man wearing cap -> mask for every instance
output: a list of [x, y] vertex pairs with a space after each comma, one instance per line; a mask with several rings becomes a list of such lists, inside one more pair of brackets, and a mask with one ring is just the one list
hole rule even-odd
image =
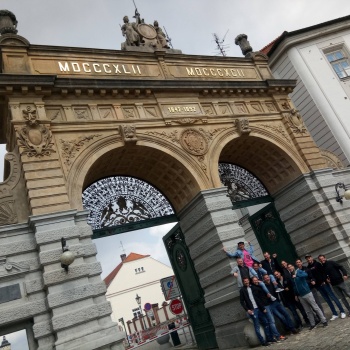
[[247, 249], [245, 249], [245, 245], [244, 242], [238, 242], [237, 246], [237, 250], [233, 253], [228, 252], [226, 248], [224, 246], [222, 249], [226, 254], [228, 257], [233, 258], [242, 258], [245, 266], [252, 268], [254, 261], [260, 262], [259, 261], [253, 254], [253, 246], [249, 241], [248, 243], [249, 247], [247, 251]]
[[333, 299], [340, 312], [341, 318], [345, 318], [346, 316], [345, 312], [338, 298], [334, 294], [327, 280], [327, 275], [324, 266], [320, 263], [314, 260], [310, 254], [306, 254], [305, 258], [308, 263], [307, 268], [311, 273], [313, 277], [313, 281], [310, 283], [315, 286], [322, 296], [327, 303], [331, 310], [333, 315], [330, 321], [336, 320], [339, 316], [332, 302]]
[[324, 255], [318, 255], [318, 259], [325, 269], [328, 279], [333, 287], [335, 292], [339, 297], [342, 301], [344, 305], [348, 310], [350, 315], [350, 306], [346, 298], [346, 296], [350, 299], [350, 293], [344, 282], [349, 278], [347, 272], [343, 266], [336, 262], [331, 260], [327, 260]]

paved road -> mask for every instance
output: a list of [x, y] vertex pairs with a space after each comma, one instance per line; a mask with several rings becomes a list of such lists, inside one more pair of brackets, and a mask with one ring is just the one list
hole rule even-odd
[[[328, 326], [324, 328], [321, 324], [311, 331], [307, 328], [304, 328], [299, 334], [288, 336], [287, 340], [283, 342], [274, 344], [266, 348], [264, 347], [257, 347], [261, 349], [282, 350], [346, 350], [350, 349], [350, 317], [343, 319], [337, 319], [328, 323]], [[241, 350], [252, 349], [247, 347], [243, 347], [237, 348], [234, 350]]]

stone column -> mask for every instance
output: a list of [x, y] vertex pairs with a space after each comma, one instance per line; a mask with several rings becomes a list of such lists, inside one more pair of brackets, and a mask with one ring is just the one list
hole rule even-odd
[[[96, 259], [96, 248], [91, 239], [92, 231], [86, 220], [87, 213], [72, 210], [51, 214], [47, 214], [30, 217], [30, 225], [35, 233], [35, 237], [39, 252], [39, 259], [43, 272], [43, 287], [47, 294], [47, 302], [50, 313], [49, 319], [43, 320], [42, 326], [52, 331], [55, 341], [54, 345], [56, 350], [85, 349], [99, 349], [122, 350], [123, 346], [124, 333], [119, 331], [117, 325], [111, 321], [111, 307], [105, 296], [106, 287], [100, 277], [101, 271], [100, 263]], [[61, 244], [62, 236], [66, 239], [70, 250], [76, 254], [75, 260], [67, 272], [61, 267], [60, 258], [62, 253]], [[52, 344], [44, 344], [38, 348], [44, 350], [52, 349]], [[38, 320], [35, 321], [34, 331], [35, 337], [38, 332], [35, 327], [39, 328]]]
[[350, 237], [350, 201], [344, 200], [342, 205], [335, 200], [336, 195], [335, 188], [336, 183], [341, 182], [346, 184], [350, 184], [350, 169], [335, 171], [331, 169], [322, 169], [302, 176], [275, 195], [275, 203], [277, 208], [299, 256], [304, 259], [305, 254], [309, 253], [316, 257], [320, 254], [325, 254], [329, 259], [333, 259], [349, 266], [350, 248], [349, 249]]
[[181, 228], [185, 236], [186, 243], [188, 247], [203, 289], [205, 293], [205, 306], [209, 311], [215, 329], [217, 342], [220, 349], [229, 349], [246, 344], [243, 334], [243, 329], [247, 321], [245, 313], [239, 303], [239, 294], [236, 282], [230, 274], [233, 263], [222, 250], [223, 245], [231, 250], [236, 249], [238, 241], [244, 240], [244, 232], [238, 223], [238, 218], [227, 195], [227, 188], [221, 188], [202, 191], [179, 214]]

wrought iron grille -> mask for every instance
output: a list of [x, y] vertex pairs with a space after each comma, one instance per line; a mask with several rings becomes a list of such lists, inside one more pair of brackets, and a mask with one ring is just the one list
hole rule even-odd
[[219, 174], [222, 184], [228, 188], [228, 195], [232, 202], [236, 202], [246, 200], [267, 196], [269, 195], [266, 189], [262, 183], [251, 173], [245, 169], [233, 164], [227, 163], [219, 163]]
[[154, 187], [148, 183], [132, 177], [117, 176], [115, 177], [110, 177], [97, 181], [84, 190], [82, 197], [83, 207], [89, 211], [88, 222], [94, 230], [102, 228], [115, 226], [174, 214], [174, 210], [166, 198]]

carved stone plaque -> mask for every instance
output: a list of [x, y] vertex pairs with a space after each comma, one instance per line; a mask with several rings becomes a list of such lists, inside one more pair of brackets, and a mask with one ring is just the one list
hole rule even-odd
[[207, 152], [208, 148], [208, 144], [206, 139], [204, 135], [198, 131], [194, 129], [186, 129], [182, 134], [180, 140], [180, 142], [183, 148], [189, 153], [193, 155], [199, 156], [203, 155]]

